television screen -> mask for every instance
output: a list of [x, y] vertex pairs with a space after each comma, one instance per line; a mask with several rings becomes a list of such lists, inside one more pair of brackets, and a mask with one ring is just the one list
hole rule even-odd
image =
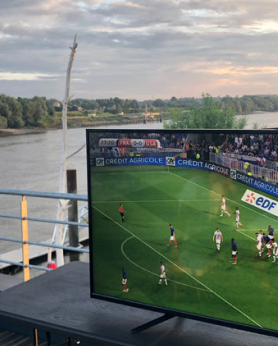
[[88, 188], [89, 204], [91, 297], [178, 315], [278, 336], [278, 321], [276, 317], [278, 302], [278, 218], [278, 130], [246, 131], [242, 130], [111, 130], [87, 130]]

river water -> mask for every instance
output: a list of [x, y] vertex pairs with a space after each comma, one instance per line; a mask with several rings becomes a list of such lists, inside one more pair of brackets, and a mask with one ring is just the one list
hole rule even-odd
[[259, 129], [264, 127], [269, 128], [278, 128], [278, 112], [256, 112], [251, 114], [247, 115], [247, 124], [246, 129], [252, 129], [254, 128], [254, 124], [257, 124]]

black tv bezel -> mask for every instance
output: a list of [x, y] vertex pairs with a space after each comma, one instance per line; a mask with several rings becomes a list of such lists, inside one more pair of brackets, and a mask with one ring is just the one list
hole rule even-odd
[[93, 283], [94, 281], [92, 260], [93, 262], [93, 251], [92, 236], [93, 232], [92, 221], [93, 215], [91, 206], [92, 204], [91, 181], [90, 158], [90, 144], [89, 142], [91, 133], [107, 133], [111, 134], [116, 133], [124, 133], [129, 134], [136, 133], [140, 133], [144, 134], [149, 133], [165, 133], [180, 134], [184, 133], [191, 134], [231, 134], [274, 134], [278, 135], [278, 128], [254, 130], [252, 129], [248, 130], [236, 129], [120, 129], [122, 128], [116, 129], [99, 128], [97, 129], [86, 129], [86, 141], [87, 163], [88, 202], [89, 228], [89, 252], [90, 284], [90, 297], [96, 299], [107, 301], [132, 307], [139, 308], [164, 314], [171, 316], [177, 316], [221, 326], [232, 328], [269, 336], [278, 337], [278, 331], [270, 329], [256, 327], [249, 325], [202, 315], [172, 309], [164, 308], [158, 306], [132, 301], [111, 296], [104, 295], [93, 292]]

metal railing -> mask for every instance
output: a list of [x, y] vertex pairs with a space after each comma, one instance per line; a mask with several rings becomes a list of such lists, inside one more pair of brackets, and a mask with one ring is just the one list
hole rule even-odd
[[[78, 222], [79, 226], [81, 224], [83, 225], [82, 221], [87, 222], [88, 212], [88, 204], [84, 205], [80, 208], [78, 210]], [[64, 245], [65, 243], [68, 239], [68, 232], [70, 223], [68, 223], [64, 228], [62, 244]], [[56, 227], [53, 233], [52, 241], [54, 244], [56, 234]], [[68, 218], [63, 219], [66, 221]]]
[[[7, 260], [0, 258], [0, 262], [16, 266], [23, 267], [24, 273], [24, 280], [27, 281], [30, 277], [29, 269], [34, 269], [46, 271], [50, 271], [53, 269], [36, 265], [31, 265], [29, 262], [29, 245], [33, 245], [50, 248], [83, 253], [89, 253], [89, 250], [83, 248], [67, 246], [65, 245], [68, 233], [68, 226], [72, 225], [80, 227], [88, 227], [88, 223], [86, 221], [88, 213], [88, 208], [87, 203], [78, 210], [78, 216], [80, 214], [77, 222], [69, 221], [67, 217], [63, 221], [44, 218], [27, 217], [27, 205], [26, 196], [30, 197], [66, 200], [71, 200], [87, 202], [87, 195], [81, 195], [65, 193], [54, 193], [33, 191], [5, 189], [0, 189], [0, 194], [5, 195], [22, 196], [21, 209], [21, 216], [0, 213], [0, 218], [5, 218], [21, 220], [21, 226], [22, 236], [21, 240], [4, 236], [0, 236], [0, 240], [5, 241], [19, 243], [22, 245], [23, 255], [23, 260], [22, 262]], [[61, 224], [65, 225], [63, 233], [63, 240], [62, 244], [55, 244], [55, 229], [54, 231], [51, 244], [41, 242], [29, 241], [28, 236], [28, 221], [42, 222], [44, 223]]]
[[[210, 161], [230, 168], [233, 168], [243, 173], [248, 174], [249, 171], [254, 177], [266, 180], [270, 183], [274, 184], [278, 184], [278, 172], [276, 167], [276, 163], [274, 163], [262, 166], [256, 164], [254, 159], [254, 164], [250, 162], [250, 159], [249, 157], [245, 157], [246, 161], [244, 161], [244, 157], [240, 156], [230, 155], [225, 154], [225, 155], [213, 153], [211, 151], [210, 156]], [[248, 167], [246, 169], [245, 162], [249, 162]], [[275, 169], [272, 168], [275, 167]]]

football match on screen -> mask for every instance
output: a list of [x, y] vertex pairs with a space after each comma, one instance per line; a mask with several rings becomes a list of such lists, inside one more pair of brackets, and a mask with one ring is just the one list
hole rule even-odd
[[278, 303], [278, 218], [278, 161], [277, 157], [278, 137], [274, 132], [222, 132], [150, 131], [112, 131], [108, 133], [103, 131], [89, 131], [88, 141], [91, 220], [91, 267], [93, 279], [91, 289], [93, 294], [144, 304], [168, 310], [183, 312], [277, 331], [277, 321], [273, 314]]

